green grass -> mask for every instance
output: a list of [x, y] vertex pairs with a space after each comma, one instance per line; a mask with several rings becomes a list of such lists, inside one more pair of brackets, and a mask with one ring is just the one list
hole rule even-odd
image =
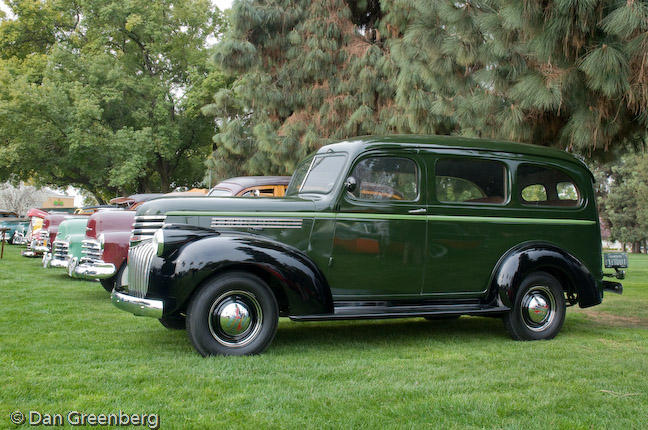
[[61, 270], [40, 268], [40, 261], [19, 257], [19, 247], [8, 246], [0, 263], [0, 428], [12, 428], [8, 415], [15, 410], [66, 414], [70, 410], [92, 413], [160, 413], [161, 428], [302, 428], [348, 427], [373, 428], [467, 427], [480, 428], [642, 428], [648, 427], [648, 256], [631, 256], [624, 296], [607, 294], [602, 305], [587, 309], [569, 308], [562, 332], [552, 341], [516, 342], [509, 339], [500, 320], [466, 316], [456, 321], [427, 322], [421, 319], [352, 322], [296, 323], [282, 319], [275, 341], [262, 356], [201, 358], [192, 348], [184, 331], [167, 331], [156, 320], [134, 317], [111, 306], [108, 294], [96, 283], [69, 279]]

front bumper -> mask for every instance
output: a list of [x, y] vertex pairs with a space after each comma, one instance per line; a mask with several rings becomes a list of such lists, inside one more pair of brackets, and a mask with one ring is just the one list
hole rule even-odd
[[113, 290], [111, 297], [112, 303], [118, 308], [138, 316], [145, 316], [160, 319], [163, 314], [164, 302], [160, 300], [143, 299]]
[[81, 261], [81, 263], [77, 265], [75, 259], [74, 265], [70, 270], [71, 277], [85, 279], [108, 279], [114, 276], [116, 272], [116, 268], [114, 264], [102, 262], [101, 260], [97, 261]]
[[48, 268], [63, 268], [67, 269], [69, 262], [69, 258], [63, 259], [57, 258], [50, 253], [44, 253], [43, 256], [43, 267]]

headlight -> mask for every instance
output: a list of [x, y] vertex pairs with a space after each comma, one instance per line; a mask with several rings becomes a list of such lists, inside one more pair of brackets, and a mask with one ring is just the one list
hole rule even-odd
[[101, 251], [102, 250], [104, 249], [105, 239], [104, 234], [100, 234], [97, 239], [98, 239]]
[[162, 229], [160, 229], [155, 232], [153, 236], [152, 241], [153, 246], [156, 251], [157, 255], [161, 257], [163, 255], [164, 251], [164, 234]]

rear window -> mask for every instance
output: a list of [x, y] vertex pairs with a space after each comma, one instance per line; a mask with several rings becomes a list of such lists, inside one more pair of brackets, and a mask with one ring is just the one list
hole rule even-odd
[[560, 170], [531, 164], [524, 164], [518, 167], [517, 176], [518, 185], [520, 192], [520, 199], [523, 204], [527, 205], [557, 207], [576, 207], [580, 205], [581, 195], [579, 190], [572, 179], [567, 174]]
[[490, 160], [470, 159], [456, 158], [458, 159], [442, 159], [437, 161], [435, 170], [436, 190], [436, 197], [440, 202], [455, 203], [501, 204], [506, 203], [506, 186], [507, 178], [505, 165], [500, 162]]

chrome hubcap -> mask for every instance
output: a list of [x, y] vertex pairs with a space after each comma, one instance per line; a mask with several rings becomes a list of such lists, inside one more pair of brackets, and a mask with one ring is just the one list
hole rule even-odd
[[225, 346], [232, 347], [241, 347], [250, 343], [258, 334], [261, 328], [262, 318], [262, 312], [260, 304], [254, 295], [245, 291], [231, 291], [222, 295], [215, 300], [211, 307], [208, 318], [210, 331], [213, 337], [220, 343]]
[[235, 302], [230, 302], [221, 308], [219, 314], [219, 323], [220, 327], [227, 335], [236, 336], [243, 334], [249, 327], [251, 323], [251, 319], [249, 310], [243, 303]]
[[549, 288], [545, 286], [534, 286], [528, 291], [522, 299], [521, 308], [522, 318], [525, 324], [530, 330], [537, 331], [541, 331], [550, 326], [554, 319], [556, 310], [555, 298]]

